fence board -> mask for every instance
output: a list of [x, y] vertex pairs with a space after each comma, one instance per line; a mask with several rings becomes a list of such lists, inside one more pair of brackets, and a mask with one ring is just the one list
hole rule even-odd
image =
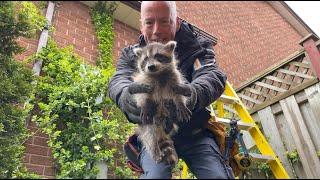
[[[318, 83], [310, 87], [305, 89], [305, 92], [307, 96], [311, 109], [315, 116], [315, 117], [320, 118], [320, 83]], [[319, 118], [317, 123], [320, 124], [320, 120]]]
[[[292, 136], [289, 128], [287, 127], [289, 126], [285, 118], [283, 113], [280, 113], [275, 117], [277, 126], [286, 150], [289, 152], [293, 152], [296, 148], [295, 144], [294, 143], [293, 136]], [[293, 163], [293, 168], [297, 176], [297, 177], [302, 178], [307, 178], [307, 177], [303, 169], [302, 163], [299, 161], [294, 164]], [[279, 106], [281, 105], [278, 102]]]
[[297, 103], [293, 95], [283, 100], [281, 100], [280, 103], [284, 113], [286, 119], [289, 125], [291, 133], [294, 138], [294, 141], [296, 145], [300, 158], [301, 161], [305, 171], [308, 178], [315, 178], [320, 177], [320, 172], [318, 171], [320, 168], [320, 163], [316, 154], [315, 148], [308, 133], [307, 128], [304, 122]]
[[300, 105], [301, 112], [306, 124], [310, 135], [313, 143], [314, 144], [317, 151], [320, 151], [320, 139], [319, 141], [320, 135], [320, 126], [318, 122], [317, 124], [317, 120], [314, 115], [310, 110], [310, 104], [308, 103], [304, 103]]
[[309, 130], [317, 151], [320, 151], [320, 139], [319, 141], [320, 135], [320, 109], [320, 83], [317, 84], [306, 89], [305, 90], [306, 95], [308, 99], [308, 103], [304, 109], [303, 110], [304, 114], [306, 117], [306, 122], [308, 125]]
[[262, 128], [263, 126], [265, 136], [268, 137], [268, 141], [275, 153], [277, 154], [285, 168], [288, 174], [291, 178], [295, 177], [291, 169], [291, 166], [286, 155], [286, 151], [281, 140], [281, 137], [276, 124], [275, 119], [270, 106], [267, 107], [259, 111], [258, 112], [261, 122]]

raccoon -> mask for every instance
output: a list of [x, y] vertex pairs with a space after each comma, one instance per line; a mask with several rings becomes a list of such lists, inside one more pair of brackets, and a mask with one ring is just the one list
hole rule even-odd
[[[176, 41], [170, 41], [166, 44], [155, 42], [149, 44], [143, 48], [137, 48], [133, 50], [138, 58], [137, 63], [138, 72], [132, 76], [134, 83], [142, 85], [147, 85], [153, 88], [152, 93], [142, 93], [130, 92], [134, 94], [138, 107], [141, 107], [141, 118], [145, 125], [139, 125], [136, 131], [140, 140], [157, 163], [163, 161], [168, 164], [177, 164], [178, 158], [171, 137], [178, 132], [178, 122], [187, 121], [191, 118], [191, 112], [187, 107], [187, 100], [186, 96], [190, 96], [192, 92], [188, 92], [188, 89], [182, 88], [185, 81], [183, 76], [177, 68], [177, 60], [175, 59], [174, 52], [176, 45]], [[130, 90], [135, 92], [135, 87]]]

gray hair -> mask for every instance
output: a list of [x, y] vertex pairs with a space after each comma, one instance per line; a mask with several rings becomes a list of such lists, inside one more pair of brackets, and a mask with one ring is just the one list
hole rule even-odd
[[[167, 4], [170, 10], [170, 19], [173, 21], [171, 22], [175, 22], [177, 17], [176, 2], [174, 1], [162, 1], [165, 2]], [[141, 3], [141, 7], [142, 5], [145, 1], [142, 1]]]

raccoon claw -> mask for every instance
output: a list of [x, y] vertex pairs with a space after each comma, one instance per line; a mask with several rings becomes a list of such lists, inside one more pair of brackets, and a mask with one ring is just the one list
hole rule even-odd
[[178, 160], [178, 157], [176, 152], [174, 148], [173, 141], [168, 139], [169, 140], [164, 140], [159, 146], [161, 154], [161, 161], [162, 161], [167, 164], [173, 165], [177, 164]]
[[163, 141], [159, 144], [159, 148], [162, 152], [163, 150], [164, 149], [169, 146], [174, 146], [173, 141], [168, 139], [166, 140], [161, 140]]
[[141, 112], [140, 116], [141, 118], [142, 124], [153, 124], [154, 122], [153, 117], [156, 112], [157, 106], [157, 104], [153, 101], [150, 99], [146, 99], [145, 105], [141, 108]]
[[166, 165], [167, 164], [173, 165], [177, 164], [178, 160], [178, 156], [177, 156], [176, 152], [173, 147], [167, 147], [163, 150], [163, 154], [162, 159]]
[[169, 113], [168, 122], [166, 123], [172, 124], [173, 122], [173, 120], [177, 119], [176, 115], [177, 109], [176, 105], [172, 99], [168, 100], [167, 99], [164, 103], [164, 104], [166, 108]]
[[141, 115], [140, 115], [142, 123], [142, 124], [147, 125], [149, 124], [153, 124], [153, 118], [151, 113], [141, 111]]
[[177, 112], [178, 120], [181, 121], [189, 121], [191, 117], [192, 113], [187, 107], [184, 106], [180, 108], [177, 108]]

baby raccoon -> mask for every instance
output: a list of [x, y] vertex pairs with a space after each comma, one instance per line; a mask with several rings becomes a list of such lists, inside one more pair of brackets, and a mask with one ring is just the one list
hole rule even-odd
[[[138, 136], [155, 161], [159, 162], [163, 161], [168, 164], [177, 164], [178, 159], [171, 137], [177, 132], [178, 128], [177, 123], [183, 121], [188, 121], [191, 116], [191, 111], [186, 107], [187, 100], [186, 96], [190, 96], [191, 94], [190, 90], [184, 86], [184, 78], [177, 68], [177, 61], [174, 56], [174, 50], [176, 46], [176, 41], [171, 41], [166, 44], [163, 44], [155, 42], [149, 44], [143, 48], [136, 48], [134, 51], [138, 58], [137, 63], [138, 72], [133, 75], [134, 84], [138, 86], [132, 86], [129, 90], [135, 97], [138, 106], [141, 107], [141, 119], [143, 124], [139, 125], [136, 132], [137, 132]], [[139, 88], [144, 85], [147, 85], [153, 89], [151, 93], [139, 93]]]

